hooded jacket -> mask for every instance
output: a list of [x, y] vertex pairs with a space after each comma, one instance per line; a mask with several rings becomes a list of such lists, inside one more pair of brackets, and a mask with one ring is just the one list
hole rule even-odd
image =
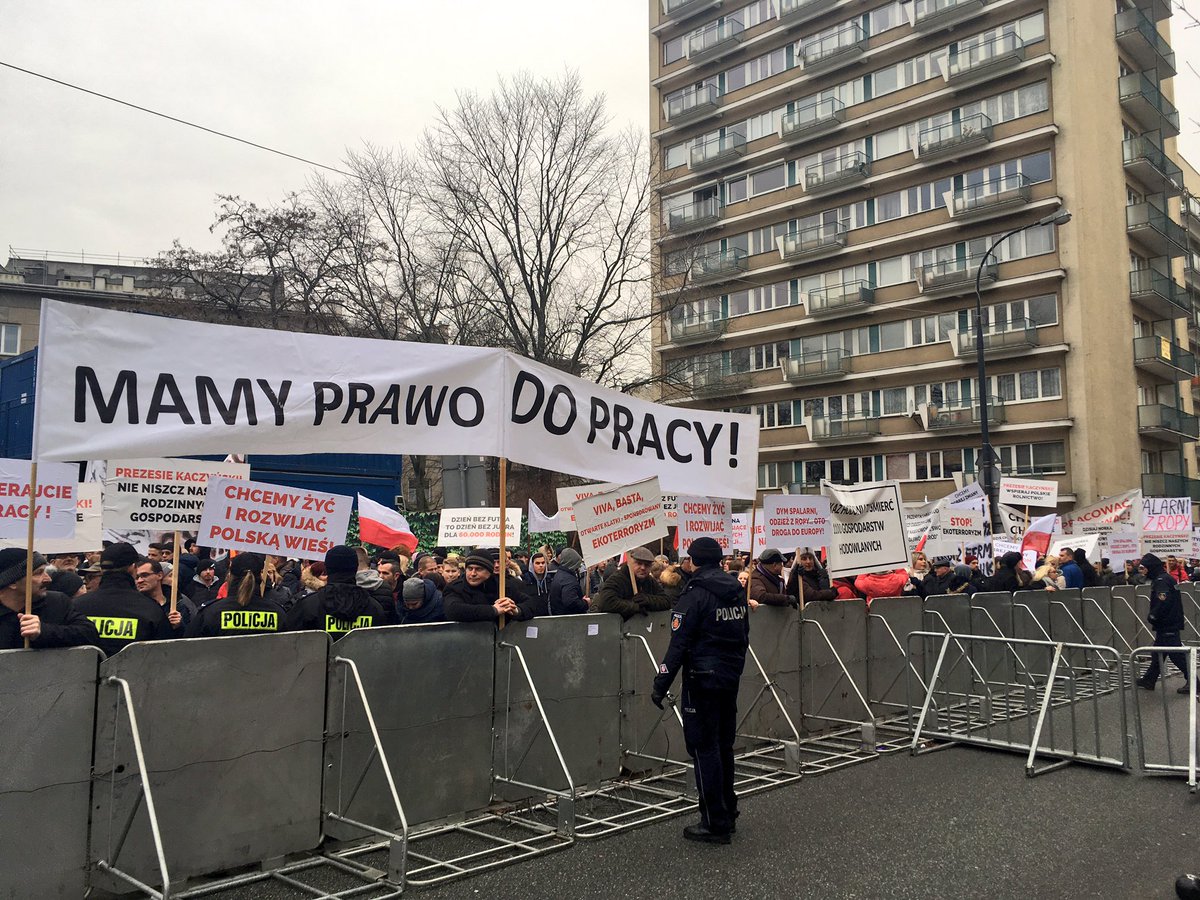
[[800, 581], [804, 584], [803, 598], [805, 603], [831, 601], [838, 599], [837, 591], [831, 587], [827, 571], [818, 564], [810, 571], [806, 570], [798, 560], [791, 569], [785, 590], [797, 605], [800, 599]]
[[637, 580], [638, 594], [634, 594], [628, 564], [623, 564], [618, 567], [617, 571], [605, 579], [593, 602], [590, 611], [597, 613], [617, 613], [627, 620], [635, 615], [670, 609], [671, 603], [658, 581], [648, 575]]
[[546, 599], [546, 615], [557, 615], [581, 614], [589, 612], [589, 604], [584, 598], [583, 577], [573, 568], [561, 564], [553, 576]]
[[1150, 608], [1147, 620], [1156, 632], [1177, 633], [1184, 629], [1185, 621], [1181, 597], [1176, 581], [1167, 571], [1162, 561], [1154, 554], [1146, 554], [1140, 562], [1147, 569], [1147, 577], [1151, 585]]
[[690, 686], [702, 689], [736, 690], [739, 685], [749, 641], [749, 610], [744, 589], [736, 578], [715, 565], [704, 565], [695, 572], [682, 593], [671, 618], [671, 641], [654, 683], [654, 692], [665, 696], [681, 667]]
[[[472, 587], [464, 575], [448, 585], [443, 593], [444, 615], [448, 621], [498, 621], [494, 606], [499, 597], [499, 578], [494, 574], [477, 587]], [[521, 621], [533, 618], [536, 613], [536, 599], [527, 594], [527, 587], [519, 577], [507, 576], [506, 581], [506, 594], [518, 606], [518, 613], [511, 618]]]
[[396, 603], [396, 612], [399, 625], [432, 623], [445, 621], [443, 592], [429, 579], [422, 579], [424, 586], [424, 595], [421, 605], [414, 609], [409, 609], [405, 604], [402, 598]]
[[1082, 589], [1084, 585], [1083, 573], [1079, 566], [1073, 558], [1059, 566], [1059, 570], [1065, 581], [1067, 589]]
[[988, 584], [988, 590], [998, 592], [1014, 592], [1024, 589], [1027, 583], [1020, 576], [1016, 567], [1023, 560], [1019, 552], [1011, 551], [1006, 553], [1001, 557], [1000, 564]]
[[899, 568], [890, 572], [880, 573], [866, 573], [858, 575], [855, 579], [854, 586], [857, 591], [865, 595], [868, 605], [875, 599], [879, 597], [892, 597], [901, 596], [905, 593], [911, 593], [907, 568]]
[[379, 627], [389, 623], [390, 617], [370, 592], [354, 583], [354, 575], [339, 574], [330, 575], [326, 585], [297, 601], [287, 613], [286, 630], [307, 630], [326, 631], [335, 641], [353, 629], [364, 627]]

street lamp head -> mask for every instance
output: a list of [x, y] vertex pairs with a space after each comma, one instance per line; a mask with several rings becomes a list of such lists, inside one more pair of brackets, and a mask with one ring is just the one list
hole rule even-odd
[[1035, 225], [1063, 225], [1070, 221], [1072, 217], [1071, 212], [1064, 207], [1059, 207], [1057, 210], [1039, 220]]

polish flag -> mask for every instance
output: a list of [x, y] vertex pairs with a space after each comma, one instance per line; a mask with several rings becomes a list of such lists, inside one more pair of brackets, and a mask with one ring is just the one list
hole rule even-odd
[[[1022, 539], [1020, 550], [1024, 565], [1031, 570], [1036, 567], [1036, 558], [1045, 555], [1048, 550], [1056, 523], [1057, 515], [1052, 513], [1031, 521]], [[1033, 565], [1029, 562], [1032, 557]]]
[[359, 513], [359, 536], [361, 541], [389, 549], [401, 547], [409, 557], [416, 551], [418, 541], [405, 518], [397, 511], [387, 508], [359, 493], [357, 497]]

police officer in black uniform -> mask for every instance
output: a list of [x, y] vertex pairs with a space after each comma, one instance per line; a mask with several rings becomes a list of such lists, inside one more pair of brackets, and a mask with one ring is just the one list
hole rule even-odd
[[[1152, 554], [1146, 554], [1140, 562], [1151, 584], [1150, 609], [1147, 620], [1155, 632], [1155, 645], [1165, 647], [1182, 646], [1181, 635], [1185, 622], [1181, 597], [1175, 580], [1166, 570], [1160, 559]], [[1164, 654], [1153, 654], [1147, 672], [1138, 681], [1138, 686], [1153, 691], [1159, 677], [1161, 667], [1166, 664], [1160, 658], [1168, 655], [1185, 676], [1185, 684], [1176, 691], [1181, 694], [1189, 693], [1188, 679], [1189, 675], [1187, 655], [1181, 651]]]
[[671, 619], [672, 639], [654, 682], [652, 700], [660, 709], [678, 670], [683, 668], [681, 701], [686, 749], [694, 761], [701, 823], [684, 828], [684, 837], [692, 841], [729, 844], [738, 812], [734, 786], [734, 745], [737, 716], [737, 694], [749, 641], [749, 612], [745, 590], [735, 577], [719, 568], [724, 553], [714, 539], [705, 537], [692, 542], [688, 554], [697, 567], [680, 596]]
[[188, 628], [187, 637], [211, 637], [271, 633], [284, 630], [285, 610], [266, 593], [264, 580], [265, 560], [261, 554], [243, 551], [230, 564], [229, 595], [206, 605], [197, 611]]
[[183, 616], [178, 611], [170, 614], [154, 600], [140, 593], [135, 585], [134, 574], [140, 556], [132, 545], [122, 542], [111, 545], [102, 552], [100, 585], [96, 591], [90, 591], [74, 601], [75, 608], [91, 620], [98, 634], [96, 645], [109, 656], [114, 655], [129, 644], [137, 641], [171, 639]]

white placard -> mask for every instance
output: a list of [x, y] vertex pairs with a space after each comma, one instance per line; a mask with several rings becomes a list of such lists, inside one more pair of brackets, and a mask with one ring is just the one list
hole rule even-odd
[[249, 480], [250, 465], [177, 459], [108, 460], [104, 485], [103, 527], [113, 530], [131, 529], [153, 531], [195, 531], [199, 528], [209, 479], [215, 475], [236, 480]]
[[551, 516], [546, 516], [531, 498], [528, 503], [527, 518], [529, 534], [552, 532], [563, 530], [563, 515], [561, 511]]
[[667, 527], [662, 515], [661, 496], [656, 477], [626, 486], [581, 500], [574, 506], [581, 551], [584, 561], [589, 565], [594, 565], [667, 535]]
[[[500, 540], [500, 507], [488, 508], [451, 508], [442, 510], [439, 522], [438, 545], [450, 547], [473, 547], [477, 546], [498, 547]], [[521, 523], [521, 512], [519, 508], [505, 507], [505, 538], [507, 546], [512, 547], [519, 543]]]
[[1142, 495], [1139, 488], [1109, 497], [1087, 507], [1077, 509], [1063, 516], [1062, 529], [1067, 534], [1105, 534], [1117, 530], [1126, 531], [1139, 529], [1142, 503]]
[[[73, 464], [39, 462], [36, 496], [33, 506], [35, 550], [43, 538], [73, 538], [76, 524], [78, 473], [78, 466]], [[23, 546], [28, 534], [29, 505], [31, 461], [16, 459], [0, 459], [0, 537], [17, 541]]]
[[1160, 532], [1179, 533], [1193, 530], [1191, 498], [1168, 498], [1144, 497], [1142, 503], [1142, 532]]
[[1143, 554], [1152, 553], [1165, 561], [1166, 556], [1171, 555], [1187, 558], [1191, 555], [1192, 547], [1192, 531], [1185, 532], [1143, 532], [1141, 538], [1141, 550]]
[[665, 522], [672, 526], [678, 522], [678, 508], [679, 494], [664, 494], [662, 498], [663, 513]]
[[620, 485], [610, 483], [597, 483], [585, 485], [566, 487], [556, 489], [556, 493], [563, 530], [570, 531], [577, 530], [574, 515], [574, 505], [578, 502], [594, 495], [612, 490]]
[[1082, 549], [1089, 560], [1093, 562], [1099, 559], [1098, 548], [1101, 539], [1099, 535], [1077, 535], [1073, 536], [1057, 535], [1052, 541], [1045, 555], [1047, 559], [1056, 559], [1063, 548], [1072, 551], [1076, 549]]
[[1016, 541], [993, 539], [993, 548], [995, 557], [999, 558], [1010, 552], [1020, 553], [1021, 549], [1020, 543]]
[[1020, 507], [1054, 508], [1058, 501], [1058, 485], [1057, 481], [1001, 477], [998, 502]]
[[908, 566], [909, 558], [905, 532], [905, 523], [899, 482], [887, 481], [841, 488], [824, 482], [821, 491], [830, 498], [832, 534], [827, 553], [829, 574], [833, 577], [892, 570]]
[[831, 528], [829, 499], [824, 496], [796, 495], [769, 495], [764, 498], [763, 508], [765, 543], [786, 553], [795, 549], [816, 549], [827, 546], [830, 542]]
[[1139, 560], [1143, 554], [1141, 550], [1141, 535], [1139, 531], [1113, 531], [1104, 537], [1104, 549], [1101, 555], [1108, 557], [1110, 561], [1110, 566], [1114, 572], [1122, 571], [1125, 561], [1132, 560]]
[[731, 501], [727, 499], [684, 495], [679, 498], [678, 518], [677, 522], [679, 542], [679, 553], [684, 556], [693, 541], [702, 537], [711, 537], [720, 544], [723, 555], [730, 555], [733, 542], [733, 523], [731, 509]]
[[[750, 552], [750, 538], [749, 533], [752, 516], [751, 512], [732, 514], [732, 529], [733, 533], [732, 550], [742, 552]], [[757, 559], [768, 546], [766, 542], [763, 510], [759, 509], [754, 516], [755, 543], [752, 558]]]
[[321, 558], [334, 546], [345, 542], [353, 501], [352, 497], [213, 475], [209, 480], [198, 540], [204, 546], [308, 558]]
[[[101, 486], [99, 482], [77, 484], [76, 526], [74, 536], [70, 538], [57, 538], [35, 539], [35, 550], [48, 558], [59, 555], [101, 550], [103, 545], [101, 521]], [[24, 536], [19, 539], [0, 539], [0, 549], [11, 547], [24, 548], [26, 543]]]

